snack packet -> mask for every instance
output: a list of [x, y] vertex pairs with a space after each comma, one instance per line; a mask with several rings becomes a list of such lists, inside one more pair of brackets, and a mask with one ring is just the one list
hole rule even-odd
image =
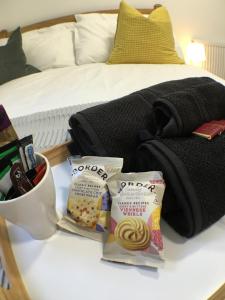
[[18, 138], [17, 134], [13, 126], [12, 125], [10, 120], [3, 106], [4, 105], [0, 105], [0, 146], [1, 146], [10, 142]]
[[39, 164], [34, 168], [30, 170], [27, 171], [26, 174], [27, 177], [31, 182], [34, 186], [38, 184], [41, 181], [45, 174], [46, 170], [47, 167], [45, 162], [40, 164]]
[[36, 162], [36, 156], [34, 152], [33, 143], [33, 139], [32, 135], [29, 135], [19, 140], [19, 150], [25, 172], [32, 169], [36, 167], [37, 163]]
[[3, 194], [7, 196], [7, 194], [11, 188], [12, 186], [12, 182], [10, 178], [10, 172], [11, 168], [14, 163], [21, 162], [20, 156], [17, 148], [17, 151], [12, 152], [4, 156], [4, 158], [0, 159], [0, 189]]
[[17, 161], [20, 161], [20, 157], [18, 147], [18, 140], [16, 140], [12, 142], [4, 145], [0, 147], [0, 190], [1, 188], [0, 196], [0, 201], [8, 200], [10, 196], [11, 198], [12, 190], [12, 183], [9, 174], [12, 164]]
[[67, 206], [67, 215], [63, 219], [59, 221], [59, 226], [72, 232], [101, 241], [102, 239], [102, 233], [107, 230], [111, 204], [107, 184], [107, 180], [113, 175], [121, 171], [123, 163], [123, 158], [86, 156], [82, 158], [71, 159], [72, 171], [72, 181]]
[[3, 201], [7, 200], [6, 199], [6, 198], [5, 194], [0, 191], [0, 202]]
[[14, 152], [14, 153], [18, 153], [18, 140], [15, 140], [10, 143], [4, 145], [0, 147], [0, 159], [1, 159]]
[[163, 264], [163, 245], [160, 227], [160, 215], [162, 202], [165, 186], [161, 172], [154, 171], [149, 172], [118, 174], [110, 178], [108, 182], [109, 191], [112, 198], [112, 202], [110, 223], [109, 234], [103, 249], [103, 259], [116, 262], [120, 262], [128, 264], [157, 267]]
[[30, 181], [27, 177], [24, 171], [22, 164], [17, 162], [12, 165], [10, 172], [10, 178], [14, 188], [15, 192], [17, 192], [17, 194], [22, 195], [26, 193], [32, 189], [33, 187], [33, 186]]

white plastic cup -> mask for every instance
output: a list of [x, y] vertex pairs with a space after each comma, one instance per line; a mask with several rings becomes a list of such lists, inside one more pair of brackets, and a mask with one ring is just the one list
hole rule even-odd
[[25, 194], [17, 198], [5, 201], [0, 201], [0, 215], [4, 218], [13, 223], [25, 229], [33, 238], [38, 240], [47, 239], [55, 233], [57, 229], [57, 225], [58, 218], [56, 210], [56, 196], [54, 183], [51, 168], [49, 163], [46, 157], [41, 154], [36, 153], [38, 163], [46, 162], [46, 171], [41, 181], [31, 190]]

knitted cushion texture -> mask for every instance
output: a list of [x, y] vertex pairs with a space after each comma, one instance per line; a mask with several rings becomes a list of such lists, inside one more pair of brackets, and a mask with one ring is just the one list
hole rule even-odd
[[133, 63], [168, 64], [182, 64], [185, 62], [180, 58], [179, 58], [175, 50], [175, 46], [171, 21], [168, 13], [165, 7], [160, 7], [153, 10], [147, 18], [138, 11], [124, 2], [123, 0], [120, 5], [117, 24], [117, 28], [114, 43], [114, 47], [108, 61], [110, 64]]
[[[225, 191], [225, 135], [221, 135], [210, 141], [197, 136], [174, 138], [166, 138], [157, 140], [157, 148], [154, 140], [149, 140], [141, 145], [137, 153], [137, 160], [136, 171], [162, 170], [167, 186], [163, 202], [162, 214], [165, 220], [179, 233], [187, 237], [190, 237], [205, 229], [218, 220], [225, 214], [225, 203], [224, 199]], [[193, 225], [201, 219], [201, 225], [197, 228]], [[196, 215], [196, 203], [201, 208]], [[175, 184], [173, 180], [178, 177]], [[170, 155], [171, 151], [173, 155]]]
[[223, 119], [225, 115], [225, 87], [221, 84], [211, 79], [211, 80], [197, 86], [184, 89], [183, 91], [177, 91], [173, 93], [170, 93], [158, 99], [154, 104], [154, 110], [156, 113], [156, 121], [158, 129], [158, 133], [161, 137], [182, 136], [189, 135], [198, 127], [204, 123], [214, 119], [217, 120]]
[[203, 77], [197, 78], [189, 78], [161, 83], [112, 101], [83, 110], [71, 116], [69, 123], [72, 129], [74, 137], [75, 148], [79, 149], [80, 155], [91, 155], [110, 156], [123, 157], [125, 160], [123, 169], [127, 171], [131, 170], [136, 149], [140, 142], [138, 136], [139, 132], [144, 129], [150, 130], [154, 127], [153, 104], [159, 97], [177, 91], [181, 91], [191, 86], [193, 87], [204, 83], [211, 82], [211, 78]]

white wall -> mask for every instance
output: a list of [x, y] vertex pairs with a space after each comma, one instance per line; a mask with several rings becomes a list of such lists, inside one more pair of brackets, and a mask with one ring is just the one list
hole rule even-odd
[[[184, 49], [191, 38], [196, 38], [215, 41], [225, 42], [225, 0], [161, 0], [157, 1], [141, 0], [127, 0], [128, 3], [137, 7], [144, 8], [151, 7], [153, 4], [158, 3], [164, 4], [169, 10], [172, 20], [175, 34]], [[19, 25], [26, 25], [51, 18], [71, 14], [76, 12], [80, 12], [113, 8], [117, 8], [119, 4], [120, 0], [0, 0], [0, 29], [6, 29], [10, 30]]]
[[165, 0], [161, 1], [168, 9], [172, 18], [175, 35], [178, 37], [182, 45], [185, 45], [193, 38], [217, 42], [225, 42], [225, 0], [188, 0], [190, 1], [182, 0]]

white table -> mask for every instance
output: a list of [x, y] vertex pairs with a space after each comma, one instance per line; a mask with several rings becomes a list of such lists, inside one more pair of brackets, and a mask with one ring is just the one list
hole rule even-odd
[[[187, 240], [179, 236], [166, 224], [162, 222], [162, 228], [167, 260], [163, 269], [156, 270], [101, 261], [102, 245], [98, 242], [65, 232], [59, 231], [49, 239], [44, 241], [34, 241], [23, 229], [8, 223], [8, 229], [14, 253], [20, 270], [32, 300], [101, 300], [105, 299], [110, 300], [140, 300], [144, 299], [161, 300], [205, 300], [225, 281], [225, 217], [206, 231], [191, 239]], [[52, 168], [57, 192], [57, 206], [59, 211], [65, 211], [68, 191], [71, 179], [69, 166], [66, 162], [58, 166]]]

